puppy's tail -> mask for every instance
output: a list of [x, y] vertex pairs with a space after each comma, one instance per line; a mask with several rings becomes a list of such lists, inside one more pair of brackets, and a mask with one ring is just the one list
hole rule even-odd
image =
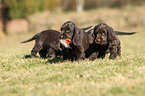
[[136, 33], [138, 32], [128, 32], [130, 33], [126, 32], [114, 31], [116, 35], [132, 35]]
[[25, 41], [20, 42], [22, 43], [26, 43], [34, 40], [41, 34], [39, 33], [38, 33], [31, 38]]
[[83, 30], [87, 30], [91, 28], [93, 26], [87, 26], [89, 27], [80, 28]]

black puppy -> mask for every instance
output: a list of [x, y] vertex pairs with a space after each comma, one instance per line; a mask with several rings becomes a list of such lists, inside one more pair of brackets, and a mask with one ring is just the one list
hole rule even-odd
[[102, 23], [100, 24], [99, 24], [89, 31], [88, 30], [88, 34], [90, 37], [90, 45], [88, 49], [85, 53], [86, 53], [86, 58], [88, 58], [92, 60], [96, 59], [97, 57], [100, 58], [104, 58], [107, 53], [110, 53], [110, 57], [108, 58], [113, 59], [114, 59], [118, 56], [121, 56], [121, 50], [120, 41], [117, 36], [118, 35], [131, 35], [136, 33], [137, 32], [126, 33], [124, 32], [114, 31], [113, 28], [109, 27], [107, 24], [103, 23]]
[[89, 38], [86, 32], [83, 30], [77, 27], [72, 21], [67, 21], [69, 22], [65, 22], [62, 26], [61, 29], [61, 33], [59, 37], [60, 41], [65, 47], [64, 49], [63, 47], [63, 59], [66, 60], [67, 60], [67, 59], [72, 61], [74, 60], [78, 61], [76, 60], [81, 60], [85, 58], [85, 51], [88, 49], [89, 45]]
[[35, 44], [32, 50], [31, 51], [31, 56], [32, 58], [36, 57], [37, 52], [39, 52], [39, 55], [44, 58], [49, 57], [55, 58], [53, 57], [58, 56], [62, 55], [61, 54], [61, 50], [62, 52], [60, 45], [61, 47], [59, 40], [58, 41], [58, 37], [60, 34], [61, 33], [55, 30], [45, 30], [35, 35], [31, 38], [25, 41], [21, 42], [22, 43], [31, 42], [29, 41], [35, 40]]

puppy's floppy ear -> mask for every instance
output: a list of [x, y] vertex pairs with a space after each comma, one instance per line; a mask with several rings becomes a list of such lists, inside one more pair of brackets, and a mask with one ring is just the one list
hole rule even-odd
[[115, 35], [113, 31], [113, 28], [108, 26], [109, 25], [106, 25], [107, 31], [107, 40], [110, 41], [114, 40], [115, 39]]
[[75, 25], [73, 24], [74, 23], [70, 24], [71, 33], [72, 31], [74, 34], [75, 29]]
[[98, 30], [100, 25], [100, 24], [96, 26], [95, 26], [92, 32], [92, 36], [93, 38], [91, 43], [95, 43], [95, 39], [97, 38], [97, 34], [96, 30]]
[[89, 37], [90, 43], [90, 44], [94, 44], [92, 43], [96, 41], [94, 41], [96, 37], [95, 36], [93, 31], [93, 34]]
[[79, 31], [80, 31], [75, 25], [73, 28], [74, 32], [73, 30], [72, 42], [75, 46], [79, 44], [80, 40], [78, 39], [82, 37], [79, 37]]

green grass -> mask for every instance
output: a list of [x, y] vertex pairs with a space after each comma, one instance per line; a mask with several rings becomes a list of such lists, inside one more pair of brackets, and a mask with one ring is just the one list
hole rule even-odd
[[117, 36], [120, 38], [122, 50], [122, 57], [118, 57], [114, 60], [109, 60], [108, 55], [103, 59], [97, 59], [94, 61], [90, 61], [86, 60], [79, 62], [69, 62], [71, 61], [63, 62], [49, 62], [49, 57], [48, 59], [36, 58], [24, 58], [31, 53], [30, 52], [35, 42], [31, 42], [26, 44], [20, 44], [20, 42], [29, 38], [34, 35], [34, 33], [14, 35], [15, 36], [9, 36], [0, 38], [0, 96], [145, 96], [145, 32], [144, 34], [145, 29], [142, 27], [137, 27], [135, 28], [129, 28], [132, 30], [136, 29], [138, 32], [137, 34], [130, 36]]

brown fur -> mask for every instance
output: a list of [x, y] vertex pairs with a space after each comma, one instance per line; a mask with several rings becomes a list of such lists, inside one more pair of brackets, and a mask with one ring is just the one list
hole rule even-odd
[[61, 30], [60, 40], [61, 39], [67, 39], [67, 38], [71, 40], [72, 43], [69, 44], [70, 48], [63, 48], [63, 56], [64, 60], [68, 59], [72, 61], [75, 60], [81, 60], [85, 58], [85, 51], [88, 49], [89, 45], [89, 38], [87, 34], [84, 30], [77, 27], [76, 26], [72, 21], [67, 21], [69, 22], [66, 22], [62, 25]]
[[117, 36], [113, 30], [113, 28], [109, 27], [107, 24], [103, 23], [100, 24], [94, 27], [94, 29], [90, 31], [93, 33], [92, 36], [93, 38], [90, 37], [92, 41], [90, 41], [90, 45], [87, 51], [86, 52], [86, 58], [89, 58], [93, 60], [98, 57], [99, 58], [104, 58], [107, 53], [111, 53], [110, 54], [109, 58], [111, 59], [115, 59], [117, 56], [121, 56], [121, 50], [120, 41]]

